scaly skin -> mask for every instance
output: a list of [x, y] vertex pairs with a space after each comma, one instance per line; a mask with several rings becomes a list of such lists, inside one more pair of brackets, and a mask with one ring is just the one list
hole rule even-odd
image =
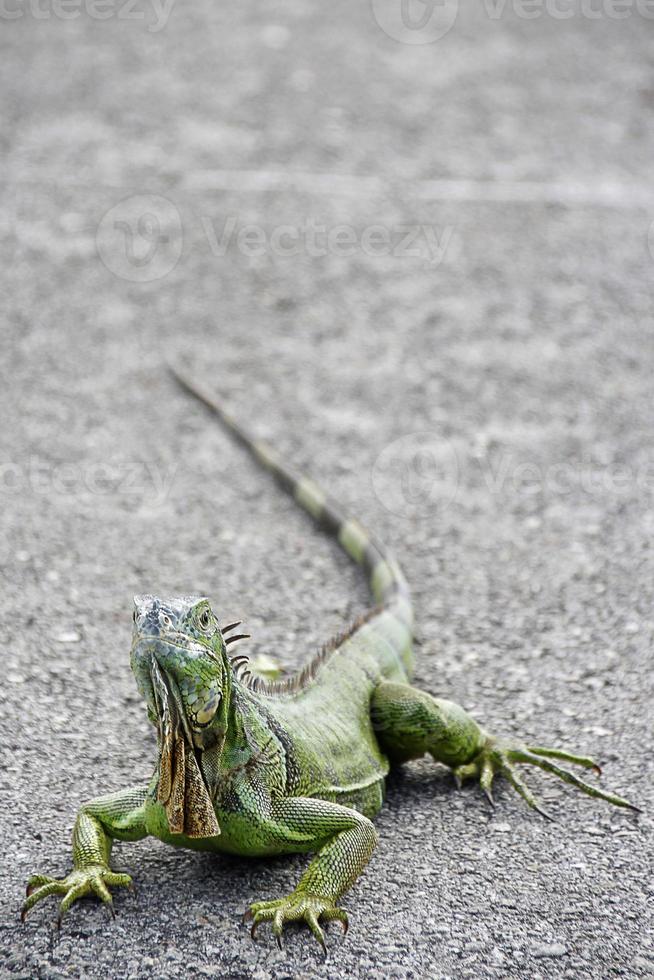
[[324, 948], [323, 922], [338, 920], [346, 931], [349, 918], [338, 902], [359, 876], [376, 846], [377, 836], [371, 820], [381, 807], [389, 766], [428, 754], [452, 770], [457, 781], [476, 777], [490, 801], [493, 778], [501, 773], [530, 806], [543, 813], [515, 764], [534, 765], [613, 805], [638, 809], [623, 799], [587, 783], [552, 760], [561, 760], [599, 771], [593, 760], [558, 749], [519, 745], [490, 736], [459, 706], [411, 687], [413, 614], [408, 589], [398, 565], [355, 520], [347, 519], [313, 482], [286, 469], [270, 448], [251, 438], [200, 390], [178, 374], [183, 385], [212, 408], [237, 437], [368, 574], [377, 607], [315, 661], [310, 669], [290, 684], [265, 684], [248, 676], [242, 657], [228, 655], [237, 623], [221, 627], [206, 597], [136, 597], [131, 663], [150, 718], [158, 732], [159, 760], [149, 784], [94, 799], [80, 808], [73, 834], [73, 870], [62, 880], [39, 875], [30, 879], [22, 916], [47, 895], [61, 894], [60, 916], [80, 897], [94, 893], [113, 910], [110, 887], [131, 886], [131, 877], [111, 871], [112, 840], [137, 840], [149, 835], [178, 846], [250, 856], [312, 851], [316, 854], [291, 895], [250, 905], [253, 936], [260, 923], [269, 922], [280, 946], [285, 923], [303, 920]]

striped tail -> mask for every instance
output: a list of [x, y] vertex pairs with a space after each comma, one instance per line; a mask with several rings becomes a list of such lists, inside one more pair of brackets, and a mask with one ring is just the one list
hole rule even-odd
[[170, 364], [170, 371], [183, 388], [207, 406], [261, 465], [274, 475], [279, 482], [302, 508], [309, 513], [320, 527], [335, 537], [345, 552], [367, 573], [371, 590], [377, 604], [393, 613], [410, 634], [413, 626], [413, 612], [409, 588], [400, 567], [393, 557], [356, 519], [349, 517], [310, 479], [287, 466], [270, 446], [254, 437], [231, 417], [207, 391]]

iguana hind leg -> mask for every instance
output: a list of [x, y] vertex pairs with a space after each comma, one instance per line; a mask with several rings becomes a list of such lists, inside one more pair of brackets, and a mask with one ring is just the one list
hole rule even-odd
[[347, 913], [336, 904], [341, 895], [350, 888], [368, 862], [377, 842], [377, 834], [370, 820], [356, 811], [338, 804], [318, 799], [299, 797], [277, 801], [272, 807], [272, 832], [284, 841], [297, 843], [299, 850], [314, 850], [318, 852], [292, 893], [282, 899], [254, 903], [247, 914], [253, 919], [252, 931], [253, 937], [260, 922], [271, 921], [273, 934], [281, 948], [283, 928], [287, 922], [305, 921], [324, 950], [325, 943], [320, 921], [338, 920], [347, 931]]
[[604, 800], [614, 805], [638, 811], [637, 807], [617, 795], [606, 792], [582, 780], [574, 773], [555, 764], [552, 759], [563, 760], [600, 773], [599, 766], [591, 759], [556, 748], [530, 747], [491, 737], [459, 706], [450, 701], [437, 699], [427, 693], [404, 684], [383, 682], [374, 691], [371, 703], [372, 723], [381, 746], [391, 759], [400, 762], [430, 753], [435, 760], [451, 767], [458, 783], [467, 778], [477, 778], [489, 801], [493, 803], [491, 788], [495, 775], [502, 774], [529, 806], [548, 818], [517, 770], [516, 763], [533, 765], [575, 786], [587, 795]]
[[76, 900], [87, 895], [95, 895], [107, 904], [113, 915], [113, 904], [109, 887], [131, 886], [132, 880], [130, 875], [113, 872], [109, 864], [113, 839], [130, 840], [140, 840], [147, 835], [144, 816], [144, 806], [148, 787], [134, 787], [98, 798], [83, 805], [77, 816], [73, 833], [73, 870], [61, 880], [44, 875], [33, 875], [28, 882], [27, 897], [20, 914], [23, 921], [31, 908], [42, 899], [54, 894], [63, 895], [58, 920]]

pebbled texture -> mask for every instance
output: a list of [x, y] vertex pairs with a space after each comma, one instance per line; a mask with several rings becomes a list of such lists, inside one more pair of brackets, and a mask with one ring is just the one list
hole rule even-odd
[[[416, 590], [421, 636], [417, 675], [422, 687], [457, 699], [489, 726], [598, 753], [607, 783], [651, 806], [651, 496], [646, 486], [619, 480], [619, 465], [643, 471], [651, 454], [651, 263], [646, 244], [649, 210], [410, 201], [411, 179], [382, 201], [296, 194], [197, 193], [173, 198], [184, 213], [187, 250], [176, 272], [150, 286], [121, 282], [99, 262], [94, 229], [107, 207], [160, 179], [164, 194], [206, 166], [377, 171], [572, 181], [616, 180], [627, 192], [649, 178], [653, 157], [648, 33], [637, 20], [490, 21], [482, 9], [435, 46], [401, 50], [371, 24], [367, 5], [338, 4], [290, 17], [287, 49], [266, 46], [260, 7], [203, 5], [197, 17], [180, 5], [175, 30], [151, 36], [138, 22], [30, 21], [3, 24], [4, 162], [2, 249], [6, 374], [2, 385], [4, 461], [119, 467], [109, 490], [2, 490], [4, 659], [0, 728], [4, 749], [3, 966], [19, 976], [208, 976], [589, 977], [651, 973], [651, 829], [535, 778], [559, 824], [545, 827], [501, 788], [494, 818], [476, 794], [455, 794], [448, 775], [421, 761], [393, 780], [379, 820], [380, 848], [347, 903], [355, 917], [347, 944], [334, 935], [326, 965], [307, 930], [279, 953], [264, 942], [250, 946], [236, 914], [262, 893], [285, 894], [301, 872], [305, 859], [249, 862], [134, 844], [116, 846], [117, 866], [139, 870], [139, 893], [116, 895], [117, 919], [110, 927], [100, 906], [73, 908], [59, 936], [47, 931], [54, 909], [23, 929], [16, 920], [24, 880], [34, 867], [66, 868], [72, 811], [104, 782], [116, 786], [147, 779], [156, 748], [128, 667], [130, 596], [148, 583], [165, 592], [201, 587], [234, 619], [246, 615], [256, 644], [296, 665], [363, 608], [368, 594], [357, 573], [217, 432], [210, 435], [191, 406], [179, 416], [159, 408], [174, 397], [160, 370], [159, 347], [181, 330], [242, 413], [268, 419], [268, 435], [282, 435], [286, 452], [301, 463], [320, 445], [315, 476], [338, 480], [346, 500], [394, 545]], [[195, 216], [235, 213], [276, 224], [324, 214], [332, 222], [427, 221], [455, 226], [452, 254], [436, 269], [402, 258], [245, 259], [236, 250], [214, 257]], [[417, 425], [422, 430], [446, 422], [463, 463], [458, 497], [449, 508], [397, 525], [371, 490], [370, 468], [379, 450]], [[572, 465], [570, 489], [557, 473], [534, 492], [533, 472], [500, 468], [506, 453], [511, 464]], [[161, 496], [142, 464], [173, 477], [170, 492]], [[140, 465], [131, 489], [116, 489], [133, 463]], [[254, 44], [257, 63], [242, 70]]]

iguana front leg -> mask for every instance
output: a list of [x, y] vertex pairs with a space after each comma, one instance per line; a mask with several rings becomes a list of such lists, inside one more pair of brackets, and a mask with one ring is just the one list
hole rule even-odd
[[489, 736], [461, 707], [449, 701], [437, 699], [427, 693], [404, 684], [385, 682], [376, 687], [371, 704], [372, 723], [379, 741], [391, 758], [400, 762], [429, 753], [438, 761], [452, 768], [457, 784], [468, 778], [477, 778], [489, 801], [493, 803], [491, 788], [495, 775], [500, 774], [508, 781], [529, 806], [551, 819], [538, 803], [516, 768], [516, 763], [533, 765], [575, 786], [587, 795], [639, 812], [637, 807], [620, 797], [587, 783], [574, 773], [557, 765], [552, 759], [563, 760], [600, 773], [599, 766], [591, 759], [556, 748], [530, 747]]
[[28, 912], [36, 903], [52, 894], [64, 895], [60, 907], [58, 922], [74, 901], [86, 895], [94, 894], [107, 904], [113, 915], [113, 904], [109, 887], [129, 886], [133, 883], [130, 875], [113, 872], [109, 864], [113, 840], [139, 840], [147, 835], [144, 816], [144, 806], [148, 787], [134, 787], [98, 798], [83, 805], [77, 816], [73, 833], [73, 870], [61, 880], [44, 875], [36, 875], [30, 878], [27, 888], [27, 899], [22, 908], [21, 919], [24, 920]]
[[356, 811], [342, 805], [311, 798], [298, 797], [283, 800], [272, 804], [272, 834], [281, 841], [298, 845], [298, 850], [314, 850], [318, 851], [293, 892], [288, 896], [278, 900], [253, 903], [247, 915], [253, 918], [252, 936], [261, 922], [271, 921], [273, 933], [281, 949], [283, 928], [287, 922], [305, 921], [324, 950], [325, 943], [320, 921], [339, 920], [346, 932], [348, 923], [347, 913], [336, 905], [337, 900], [352, 885], [368, 862], [379, 838], [371, 821]]

